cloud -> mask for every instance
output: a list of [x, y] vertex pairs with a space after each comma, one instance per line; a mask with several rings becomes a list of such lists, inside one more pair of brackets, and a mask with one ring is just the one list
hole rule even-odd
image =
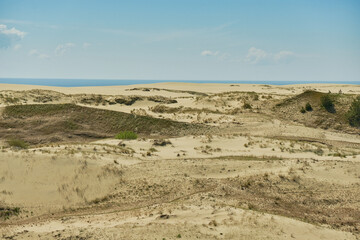
[[3, 24], [0, 24], [0, 48], [5, 48], [10, 47], [13, 43], [22, 39], [25, 37], [26, 33], [15, 28], [8, 28], [7, 25]]
[[70, 49], [76, 46], [75, 45], [74, 43], [65, 43], [67, 44], [62, 44], [58, 45], [55, 49], [55, 55], [58, 56], [62, 56]]
[[201, 56], [216, 56], [220, 53], [218, 51], [214, 52], [215, 51], [205, 50], [201, 52]]
[[248, 53], [245, 59], [245, 62], [247, 62], [251, 64], [271, 64], [288, 63], [295, 58], [295, 53], [294, 53], [290, 51], [281, 51], [277, 53], [273, 54], [274, 53], [269, 53], [261, 49], [258, 49], [254, 47], [251, 47], [248, 51]]
[[16, 36], [22, 38], [26, 35], [26, 33], [19, 30], [13, 27], [13, 28], [10, 29], [6, 26], [8, 25], [0, 24], [0, 33], [5, 35]]
[[12, 48], [16, 51], [18, 50], [23, 46], [21, 44], [17, 44]]
[[245, 59], [245, 61], [252, 64], [256, 64], [264, 61], [268, 58], [268, 54], [263, 50], [255, 48], [256, 47], [251, 47], [248, 51], [248, 53]]
[[274, 55], [274, 60], [279, 63], [287, 63], [291, 61], [295, 58], [295, 54], [293, 52], [289, 51], [280, 51], [280, 52]]
[[93, 44], [86, 42], [83, 43], [83, 48], [85, 49], [91, 46]]
[[29, 56], [33, 56], [37, 57], [41, 59], [47, 59], [50, 57], [46, 54], [40, 53], [37, 49], [34, 49], [30, 50], [28, 54]]

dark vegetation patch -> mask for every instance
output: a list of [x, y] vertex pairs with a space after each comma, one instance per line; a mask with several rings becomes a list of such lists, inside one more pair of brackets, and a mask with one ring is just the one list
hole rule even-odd
[[360, 128], [360, 96], [358, 96], [352, 103], [348, 112], [347, 113], [347, 118], [348, 120], [350, 125], [356, 127]]
[[0, 91], [0, 103], [4, 103], [8, 105], [12, 105], [26, 103], [32, 101], [38, 103], [55, 103], [60, 101], [64, 102], [73, 103], [80, 103], [90, 105], [111, 105], [118, 104], [131, 105], [138, 101], [142, 101], [146, 100], [155, 102], [159, 103], [168, 104], [177, 103], [177, 100], [170, 98], [162, 96], [133, 96], [111, 95], [89, 94], [70, 94], [68, 95], [54, 91], [47, 90], [33, 89], [35, 90], [21, 91]]
[[22, 139], [31, 144], [37, 144], [58, 141], [76, 141], [96, 139], [112, 137], [120, 132], [127, 131], [134, 132], [142, 136], [156, 135], [159, 136], [181, 136], [193, 134], [200, 134], [210, 129], [209, 127], [198, 124], [192, 124], [163, 119], [159, 119], [147, 116], [138, 116], [131, 114], [121, 112], [106, 110], [84, 107], [72, 104], [44, 104], [40, 105], [19, 105], [7, 106], [4, 110], [3, 115], [3, 119], [0, 119], [0, 138], [11, 139]]
[[252, 106], [248, 103], [244, 103], [243, 108], [246, 109], [252, 109]]
[[326, 110], [327, 111], [330, 113], [334, 113], [336, 112], [334, 103], [333, 96], [329, 95], [331, 94], [326, 94], [321, 97], [321, 104]]
[[153, 143], [153, 146], [164, 146], [173, 144], [171, 142], [171, 141], [163, 139], [155, 139]]
[[20, 208], [16, 207], [13, 208], [9, 207], [1, 207], [0, 205], [0, 219], [6, 220], [13, 216], [18, 216], [20, 213]]
[[325, 93], [309, 90], [297, 95], [286, 99], [276, 104], [273, 110], [276, 115], [288, 120], [291, 120], [302, 123], [306, 126], [313, 127], [320, 127], [324, 129], [332, 129], [339, 130], [351, 133], [358, 133], [359, 131], [354, 126], [356, 127], [356, 114], [357, 104], [355, 100], [356, 96], [348, 94], [343, 94]]

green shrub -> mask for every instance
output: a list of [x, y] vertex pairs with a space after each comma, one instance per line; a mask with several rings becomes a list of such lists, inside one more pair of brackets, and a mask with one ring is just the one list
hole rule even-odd
[[137, 134], [131, 131], [124, 131], [122, 132], [121, 132], [114, 137], [117, 139], [137, 139], [138, 135], [137, 137]]
[[302, 113], [306, 113], [306, 111], [304, 107], [302, 107], [300, 111]]
[[20, 139], [12, 139], [7, 141], [10, 146], [19, 148], [26, 149], [28, 148], [28, 144], [24, 141]]
[[352, 103], [348, 112], [347, 113], [347, 118], [349, 122], [350, 125], [356, 127], [360, 127], [360, 96], [358, 96]]
[[20, 208], [16, 207], [15, 208], [3, 207], [0, 206], [0, 218], [3, 218], [5, 220], [9, 219], [12, 216], [18, 216], [20, 213]]
[[306, 103], [305, 108], [306, 111], [312, 111], [313, 109], [310, 103]]
[[321, 97], [321, 103], [324, 108], [329, 112], [331, 113], [335, 113], [334, 103], [332, 98], [331, 98], [330, 94], [327, 94]]

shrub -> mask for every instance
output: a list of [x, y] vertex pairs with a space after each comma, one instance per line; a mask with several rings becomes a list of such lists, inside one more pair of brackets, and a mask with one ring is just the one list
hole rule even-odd
[[124, 131], [122, 132], [121, 132], [114, 137], [117, 139], [137, 139], [138, 135], [137, 137], [137, 134], [131, 131]]
[[251, 109], [252, 108], [250, 104], [248, 103], [244, 103], [243, 108], [246, 109]]
[[358, 96], [352, 103], [348, 112], [347, 113], [347, 118], [349, 122], [350, 125], [356, 127], [360, 127], [360, 96]]
[[20, 208], [16, 207], [15, 208], [3, 207], [0, 206], [0, 217], [4, 219], [5, 220], [9, 219], [10, 217], [16, 215], [14, 216], [18, 216], [20, 213]]
[[305, 113], [306, 111], [304, 107], [302, 107], [300, 111], [301, 113]]
[[310, 103], [306, 103], [305, 108], [306, 111], [312, 111], [313, 109]]
[[333, 100], [330, 95], [331, 94], [327, 94], [321, 97], [321, 103], [322, 105], [328, 112], [332, 113], [336, 112], [335, 111]]
[[165, 146], [173, 143], [170, 142], [172, 141], [167, 140], [159, 139], [155, 139], [153, 145], [156, 146]]
[[20, 139], [12, 139], [7, 141], [10, 146], [19, 148], [26, 149], [28, 148], [28, 144], [24, 141]]

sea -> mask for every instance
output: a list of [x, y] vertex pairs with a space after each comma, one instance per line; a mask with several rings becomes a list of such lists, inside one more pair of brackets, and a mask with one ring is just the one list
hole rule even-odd
[[73, 87], [108, 86], [127, 85], [142, 84], [161, 83], [168, 82], [191, 83], [216, 83], [239, 84], [254, 84], [277, 85], [306, 84], [318, 83], [325, 84], [323, 83], [336, 84], [347, 84], [360, 85], [360, 81], [275, 81], [265, 80], [261, 81], [241, 80], [237, 81], [233, 80], [172, 80], [128, 80], [124, 79], [118, 80], [110, 79], [57, 79], [51, 78], [47, 79], [43, 78], [40, 79], [36, 78], [0, 78], [0, 83], [11, 84], [15, 84], [36, 85], [43, 86], [66, 87]]

